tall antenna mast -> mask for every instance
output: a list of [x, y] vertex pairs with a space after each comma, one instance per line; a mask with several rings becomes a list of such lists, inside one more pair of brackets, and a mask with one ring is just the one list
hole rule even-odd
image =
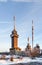
[[30, 40], [28, 36], [28, 43], [30, 43]]
[[33, 19], [32, 22], [32, 48], [33, 50], [33, 46], [34, 38], [34, 30]]
[[14, 29], [16, 29], [16, 22], [15, 24], [16, 20], [16, 17], [14, 15]]

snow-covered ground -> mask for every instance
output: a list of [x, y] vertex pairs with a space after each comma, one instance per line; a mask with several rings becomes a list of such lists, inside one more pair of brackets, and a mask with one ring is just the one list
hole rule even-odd
[[6, 56], [6, 58], [9, 58], [8, 60], [0, 60], [0, 65], [7, 65], [12, 64], [23, 63], [33, 62], [37, 62], [42, 63], [42, 58], [37, 58], [37, 57], [33, 59], [32, 59], [29, 57], [24, 57], [21, 59], [17, 58], [17, 56], [12, 60], [14, 61], [10, 61], [10, 60], [10, 56]]

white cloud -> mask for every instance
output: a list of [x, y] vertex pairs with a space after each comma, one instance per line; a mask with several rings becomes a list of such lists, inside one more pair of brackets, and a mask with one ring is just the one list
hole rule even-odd
[[42, 2], [42, 0], [0, 0], [0, 2], [5, 2], [9, 1], [20, 2]]
[[13, 22], [10, 21], [0, 21], [0, 24], [9, 24]]
[[33, 0], [33, 2], [42, 2], [42, 0]]
[[32, 0], [12, 0], [10, 1], [21, 2], [32, 2]]
[[0, 0], [0, 2], [5, 2], [9, 1], [20, 2], [42, 2], [42, 0]]
[[7, 0], [0, 0], [0, 2], [7, 2]]
[[42, 2], [42, 0], [12, 0], [10, 1], [21, 2]]

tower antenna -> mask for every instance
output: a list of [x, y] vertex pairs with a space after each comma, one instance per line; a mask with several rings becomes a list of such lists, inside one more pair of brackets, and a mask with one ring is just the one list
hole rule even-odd
[[34, 30], [33, 19], [32, 22], [32, 48], [33, 50], [33, 46], [34, 38]]
[[28, 36], [28, 43], [30, 43], [30, 40]]
[[16, 17], [14, 15], [14, 29], [16, 29]]

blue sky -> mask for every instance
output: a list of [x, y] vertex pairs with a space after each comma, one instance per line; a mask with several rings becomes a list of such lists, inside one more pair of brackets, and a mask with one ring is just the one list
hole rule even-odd
[[28, 39], [29, 36], [30, 38], [30, 46], [32, 43], [31, 39], [32, 41], [32, 19], [34, 22], [34, 46], [37, 44], [39, 44], [42, 49], [42, 2], [41, 4], [42, 1], [40, 0], [41, 1], [37, 0], [0, 0], [0, 51], [9, 51], [9, 48], [11, 48], [11, 40], [10, 36], [11, 32], [12, 31], [14, 27], [14, 23], [13, 16], [16, 16], [16, 29], [19, 35], [18, 44], [19, 47], [23, 49], [25, 48], [28, 42], [27, 38]]

